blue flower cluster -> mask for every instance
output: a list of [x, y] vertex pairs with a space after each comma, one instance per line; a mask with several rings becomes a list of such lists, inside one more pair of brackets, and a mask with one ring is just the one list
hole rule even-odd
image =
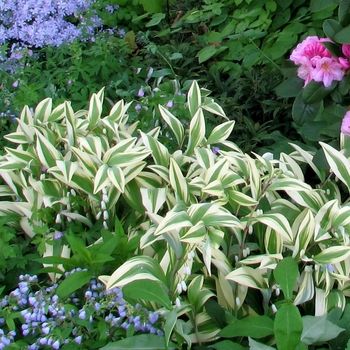
[[[27, 341], [28, 346], [20, 349], [36, 350], [49, 348], [54, 349], [59, 349], [66, 344], [75, 344], [76, 348], [84, 347], [84, 342], [95, 339], [106, 339], [110, 341], [118, 340], [122, 330], [128, 329], [132, 326], [135, 332], [150, 333], [162, 336], [163, 332], [158, 328], [162, 325], [162, 321], [157, 313], [148, 311], [138, 304], [134, 307], [126, 303], [123, 298], [122, 291], [118, 288], [106, 290], [104, 285], [94, 278], [88, 282], [86, 286], [77, 291], [67, 299], [63, 300], [56, 295], [58, 282], [46, 288], [40, 287], [37, 276], [21, 275], [18, 287], [7, 296], [0, 300], [0, 326], [4, 324], [4, 328], [0, 328], [0, 350], [4, 349], [12, 343], [21, 338]], [[13, 323], [13, 330], [9, 325], [8, 319], [13, 319], [16, 312], [21, 323], [20, 328]], [[79, 268], [73, 270], [64, 276], [83, 270]], [[105, 334], [97, 334], [102, 329]]]
[[[0, 56], [0, 61], [6, 62], [6, 65], [1, 65], [1, 69], [17, 67], [16, 62], [22, 58], [33, 54], [30, 47], [40, 48], [48, 45], [52, 45], [57, 47], [63, 44], [72, 42], [78, 38], [82, 40], [93, 40], [97, 32], [102, 31], [103, 27], [102, 19], [97, 14], [97, 12], [91, 9], [92, 5], [98, 2], [97, 0], [2, 0], [0, 3], [0, 45], [9, 44], [10, 54], [6, 55], [2, 52]], [[105, 32], [113, 36], [115, 31], [121, 37], [126, 32], [116, 27]], [[118, 5], [109, 5], [104, 9], [111, 14], [118, 9]], [[69, 18], [74, 19], [69, 22]]]

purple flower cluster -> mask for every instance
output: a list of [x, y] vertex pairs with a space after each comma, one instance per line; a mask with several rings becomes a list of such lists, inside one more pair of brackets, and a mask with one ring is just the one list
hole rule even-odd
[[0, 44], [4, 44], [6, 41], [11, 40], [22, 42], [37, 47], [41, 47], [45, 45], [49, 45], [60, 46], [64, 41], [71, 42], [82, 34], [82, 26], [77, 26], [65, 20], [66, 16], [77, 16], [91, 6], [94, 0], [73, 0], [69, 1], [55, 0], [5, 0], [0, 3]]
[[[97, 32], [103, 32], [103, 25], [102, 20], [92, 8], [93, 5], [99, 1], [95, 0], [2, 0], [0, 3], [0, 46], [5, 44], [9, 45], [10, 54], [5, 56], [0, 53], [0, 61], [6, 62], [7, 66], [0, 67], [4, 69], [7, 67], [16, 68], [16, 61], [26, 56], [31, 56], [33, 53], [30, 47], [41, 48], [47, 45], [51, 45], [57, 47], [65, 43], [70, 43], [77, 39], [94, 41]], [[117, 34], [122, 37], [126, 32], [116, 27], [108, 30], [104, 31], [110, 35]], [[118, 5], [109, 5], [104, 9], [111, 14], [118, 9]], [[73, 21], [66, 20], [69, 18], [73, 19]]]
[[[13, 312], [20, 312], [22, 320], [21, 332], [13, 330], [6, 332], [0, 328], [0, 350], [14, 342], [17, 334], [22, 333], [25, 340], [27, 336], [34, 340], [25, 349], [32, 350], [37, 350], [45, 348], [59, 349], [66, 344], [83, 345], [84, 340], [90, 340], [93, 329], [104, 320], [106, 334], [102, 336], [112, 341], [118, 340], [115, 336], [117, 329], [128, 329], [132, 324], [136, 332], [152, 333], [162, 336], [163, 332], [158, 328], [162, 323], [157, 313], [148, 311], [139, 304], [133, 307], [124, 301], [122, 291], [118, 288], [106, 290], [104, 285], [95, 279], [90, 280], [85, 287], [73, 294], [65, 301], [56, 295], [58, 284], [56, 283], [46, 288], [40, 287], [37, 276], [21, 275], [18, 287], [7, 296], [0, 300], [0, 327]], [[70, 274], [83, 269], [78, 268], [66, 273], [66, 277]], [[64, 337], [62, 330], [65, 330]]]

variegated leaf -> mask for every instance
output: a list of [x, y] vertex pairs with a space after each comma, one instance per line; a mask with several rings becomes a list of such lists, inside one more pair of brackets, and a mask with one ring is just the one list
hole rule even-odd
[[189, 203], [189, 193], [188, 184], [179, 166], [176, 161], [172, 158], [170, 158], [169, 176], [169, 180], [172, 187], [175, 192], [185, 203]]
[[269, 288], [265, 280], [261, 274], [259, 270], [246, 266], [243, 266], [229, 273], [226, 277], [226, 279], [233, 281], [241, 285], [252, 288], [257, 289], [265, 289]]
[[188, 145], [186, 151], [186, 155], [190, 155], [194, 152], [195, 147], [200, 146], [205, 136], [205, 131], [206, 129], [204, 115], [201, 109], [199, 109], [195, 114], [192, 119], [190, 123], [189, 136]]
[[157, 228], [155, 232], [155, 236], [160, 235], [163, 233], [168, 232], [174, 230], [179, 230], [182, 228], [186, 227], [190, 227], [193, 225], [192, 224], [187, 213], [183, 211], [176, 212], [172, 211], [169, 211], [164, 218]]
[[46, 122], [47, 122], [52, 112], [52, 99], [50, 98], [46, 98], [39, 103], [35, 109], [34, 118], [35, 121], [39, 120], [40, 121], [45, 123]]
[[166, 189], [164, 188], [160, 188], [150, 189], [142, 188], [140, 189], [142, 198], [142, 202], [148, 213], [158, 213], [158, 212], [165, 202], [166, 200]]
[[160, 105], [159, 106], [158, 105], [159, 109], [161, 115], [164, 120], [169, 126], [174, 134], [176, 139], [179, 146], [183, 144], [182, 143], [184, 138], [184, 128], [181, 122], [172, 114], [166, 109]]
[[289, 244], [292, 244], [293, 240], [293, 236], [291, 228], [289, 223], [287, 219], [282, 214], [276, 213], [271, 213], [264, 215], [260, 215], [255, 218], [257, 221], [262, 223], [270, 227], [278, 233], [282, 235], [283, 239]]
[[313, 260], [321, 264], [333, 264], [338, 263], [346, 259], [350, 256], [350, 247], [348, 246], [333, 246], [323, 250], [322, 252], [318, 254], [313, 257]]
[[197, 82], [195, 81], [193, 81], [190, 88], [188, 92], [187, 99], [188, 106], [190, 113], [191, 117], [193, 117], [196, 113], [201, 105], [201, 91]]
[[63, 160], [63, 158], [61, 154], [55, 147], [55, 146], [50, 143], [45, 136], [44, 136], [39, 132], [37, 132], [37, 138], [36, 149], [38, 156], [38, 157], [41, 162], [46, 168], [50, 168], [51, 167], [56, 166], [56, 160]]
[[88, 113], [87, 118], [89, 123], [88, 126], [89, 130], [90, 130], [96, 126], [97, 126], [100, 120], [102, 111], [102, 102], [101, 102], [99, 97], [97, 94], [93, 94], [90, 100]]
[[126, 183], [124, 174], [120, 167], [117, 166], [107, 167], [107, 175], [109, 179], [118, 190], [122, 193], [124, 193], [125, 189], [125, 185]]
[[[138, 257], [133, 257], [128, 260], [113, 273], [108, 280], [106, 287], [110, 289], [114, 287], [121, 287], [133, 280], [148, 279], [159, 281], [166, 287], [166, 279], [163, 271], [156, 260], [150, 257], [144, 256], [136, 256]], [[103, 277], [102, 281], [106, 281], [108, 279]]]
[[110, 183], [111, 181], [108, 175], [108, 172], [109, 166], [105, 164], [103, 164], [99, 169], [96, 174], [94, 181], [94, 188], [93, 193], [95, 194], [100, 191]]
[[215, 144], [220, 143], [228, 138], [232, 132], [235, 122], [233, 121], [230, 121], [223, 123], [215, 127], [208, 138], [207, 143], [210, 144]]

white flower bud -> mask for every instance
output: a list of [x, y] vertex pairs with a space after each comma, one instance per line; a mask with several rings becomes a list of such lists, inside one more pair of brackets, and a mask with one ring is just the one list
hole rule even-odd
[[240, 288], [239, 286], [241, 293], [244, 293], [246, 289], [245, 286], [241, 285], [240, 284]]
[[182, 292], [182, 287], [181, 283], [178, 283], [177, 286], [177, 291], [180, 295]]
[[274, 314], [275, 313], [277, 312], [277, 308], [273, 303], [271, 307]]
[[104, 211], [103, 214], [103, 216], [104, 220], [108, 220], [109, 218], [109, 216], [108, 211]]
[[243, 258], [246, 258], [248, 254], [247, 253], [246, 249], [243, 249], [242, 254], [243, 254]]
[[326, 191], [326, 195], [328, 195], [329, 197], [330, 193], [330, 189], [327, 189]]
[[103, 200], [106, 204], [107, 203], [109, 202], [109, 198], [108, 198], [107, 194], [103, 194]]
[[108, 225], [106, 221], [103, 221], [103, 227], [106, 229], [108, 229]]
[[181, 286], [183, 291], [186, 291], [187, 290], [187, 286], [185, 281], [181, 281]]
[[62, 223], [61, 215], [59, 214], [57, 214], [56, 218], [55, 223], [59, 224]]
[[276, 296], [279, 296], [280, 294], [280, 289], [278, 286], [275, 291]]
[[189, 266], [185, 266], [183, 269], [183, 273], [186, 275], [191, 275], [191, 270]]
[[41, 174], [40, 177], [41, 182], [43, 180], [45, 180], [45, 174]]
[[102, 188], [102, 193], [103, 195], [107, 194], [107, 192], [106, 188]]
[[106, 134], [107, 132], [107, 131], [104, 127], [103, 129], [103, 134]]
[[263, 215], [263, 210], [261, 209], [257, 209], [256, 212], [257, 217], [258, 216]]
[[248, 227], [248, 234], [252, 234], [253, 232], [253, 227], [254, 226], [250, 225]]
[[179, 298], [176, 298], [175, 303], [175, 304], [179, 309], [181, 307], [181, 303]]
[[235, 255], [234, 257], [236, 264], [239, 260], [239, 259], [237, 255]]
[[241, 305], [241, 301], [240, 301], [239, 297], [236, 297], [236, 305], [239, 307]]
[[99, 220], [102, 214], [102, 211], [101, 211], [99, 212], [98, 212], [96, 216], [96, 220]]
[[101, 206], [100, 204], [101, 210], [106, 210], [106, 203], [103, 201], [101, 201]]
[[72, 190], [70, 191], [73, 196], [76, 196], [76, 191], [74, 189], [70, 189]]
[[314, 267], [315, 271], [318, 271], [319, 269], [319, 265], [315, 265]]
[[250, 255], [250, 248], [248, 246], [246, 249], [247, 255]]

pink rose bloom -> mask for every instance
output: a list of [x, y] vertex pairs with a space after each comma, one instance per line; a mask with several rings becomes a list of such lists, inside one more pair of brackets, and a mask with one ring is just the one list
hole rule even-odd
[[343, 44], [342, 47], [342, 51], [345, 56], [349, 58], [350, 58], [350, 44]]
[[315, 69], [312, 72], [312, 79], [318, 82], [323, 82], [325, 87], [329, 87], [332, 83], [332, 80], [341, 81], [344, 76], [344, 72], [340, 63], [334, 58], [324, 57], [317, 60]]
[[341, 128], [341, 132], [344, 134], [350, 135], [350, 111], [348, 111], [345, 115], [342, 121]]

